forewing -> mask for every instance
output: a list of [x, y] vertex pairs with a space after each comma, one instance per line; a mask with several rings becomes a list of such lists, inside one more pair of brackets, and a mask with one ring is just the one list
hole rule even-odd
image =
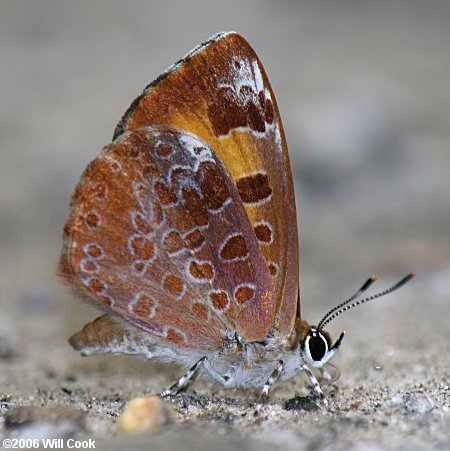
[[71, 214], [66, 226], [61, 270], [69, 281], [111, 310], [143, 330], [177, 345], [202, 349], [222, 348], [225, 335], [235, 330], [247, 340], [263, 339], [273, 324], [275, 311], [271, 278], [236, 189], [225, 167], [206, 143], [188, 133], [168, 127], [152, 127], [126, 133], [106, 148], [102, 154], [88, 166], [76, 190], [71, 207]]
[[125, 131], [153, 124], [166, 124], [186, 130], [200, 137], [210, 145], [224, 163], [235, 182], [266, 261], [274, 282], [277, 315], [275, 325], [283, 336], [288, 336], [293, 329], [297, 305], [299, 271], [298, 266], [298, 241], [294, 190], [286, 142], [275, 97], [263, 67], [257, 56], [246, 40], [236, 33], [220, 33], [192, 51], [146, 88], [141, 96], [134, 101], [116, 128], [115, 138]]

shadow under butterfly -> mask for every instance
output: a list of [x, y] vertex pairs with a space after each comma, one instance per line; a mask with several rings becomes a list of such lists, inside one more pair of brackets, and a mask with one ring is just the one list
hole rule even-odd
[[198, 371], [226, 387], [257, 387], [262, 389], [260, 401], [265, 403], [271, 386], [278, 380], [287, 380], [302, 371], [307, 375], [315, 391], [327, 403], [318, 380], [311, 369], [318, 368], [321, 380], [333, 379], [326, 365], [341, 345], [344, 333], [333, 343], [323, 327], [344, 311], [394, 291], [413, 278], [412, 272], [389, 289], [363, 299], [358, 299], [376, 279], [372, 277], [350, 298], [333, 308], [313, 327], [300, 317], [298, 238], [294, 190], [286, 141], [275, 97], [263, 67], [253, 49], [239, 34], [218, 33], [193, 50], [149, 85], [132, 104], [116, 127], [113, 140], [87, 167], [76, 188], [65, 227], [60, 271], [65, 281], [81, 295], [98, 303], [107, 313], [88, 324], [69, 339], [70, 344], [85, 355], [100, 352], [138, 355], [148, 359], [177, 363], [190, 369], [177, 383], [162, 392], [162, 396], [174, 395], [186, 386]]

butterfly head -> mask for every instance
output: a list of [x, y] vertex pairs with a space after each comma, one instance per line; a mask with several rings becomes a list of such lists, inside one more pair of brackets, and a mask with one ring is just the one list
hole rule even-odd
[[311, 327], [302, 342], [300, 347], [302, 357], [309, 366], [320, 368], [324, 366], [333, 356], [339, 348], [343, 339], [345, 332], [341, 333], [337, 341], [333, 344], [330, 336], [327, 332], [323, 330], [324, 326], [333, 320], [343, 312], [359, 305], [383, 296], [401, 287], [414, 277], [414, 273], [410, 273], [394, 285], [389, 288], [371, 296], [361, 299], [355, 300], [364, 292], [378, 279], [374, 276], [370, 277], [354, 295], [336, 306], [326, 313], [317, 326]]
[[333, 356], [339, 348], [345, 333], [342, 332], [338, 340], [333, 344], [330, 336], [326, 331], [320, 330], [316, 327], [312, 327], [306, 336], [301, 346], [302, 357], [309, 366], [316, 367], [321, 367], [327, 363]]

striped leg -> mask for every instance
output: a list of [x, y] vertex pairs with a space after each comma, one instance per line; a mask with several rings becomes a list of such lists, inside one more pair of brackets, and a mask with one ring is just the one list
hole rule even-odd
[[301, 364], [302, 368], [308, 377], [313, 387], [314, 391], [318, 394], [322, 401], [326, 409], [328, 409], [328, 402], [324, 394], [321, 389], [319, 382], [309, 368], [304, 364]]
[[263, 404], [267, 402], [269, 391], [273, 384], [277, 381], [280, 376], [284, 366], [284, 364], [282, 360], [280, 360], [272, 373], [265, 384], [264, 384], [259, 400], [259, 404]]
[[198, 361], [173, 385], [169, 389], [163, 390], [160, 394], [161, 397], [167, 397], [165, 396], [175, 395], [181, 390], [188, 385], [198, 371], [200, 366], [206, 359], [206, 357], [203, 357]]

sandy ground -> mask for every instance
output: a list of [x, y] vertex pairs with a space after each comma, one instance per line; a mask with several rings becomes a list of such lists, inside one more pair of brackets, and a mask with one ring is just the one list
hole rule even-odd
[[[0, 115], [0, 431], [1, 437], [68, 437], [96, 439], [97, 449], [197, 449], [224, 450], [309, 449], [401, 450], [446, 449], [450, 448], [450, 326], [450, 85], [449, 80], [450, 4], [444, 1], [352, 2], [338, 1], [286, 2], [118, 2], [12, 1], [2, 1], [0, 17], [1, 94]], [[175, 419], [152, 435], [128, 436], [117, 433], [117, 420], [130, 398], [157, 392], [175, 381], [183, 373], [179, 368], [142, 362], [128, 357], [97, 356], [83, 358], [70, 348], [65, 338], [99, 313], [73, 297], [54, 277], [69, 197], [83, 168], [111, 138], [116, 123], [133, 98], [165, 68], [211, 34], [235, 28], [251, 42], [262, 59], [276, 93], [288, 139], [297, 191], [301, 247], [302, 312], [312, 323], [337, 302], [350, 294], [372, 273], [379, 275], [381, 288], [414, 270], [417, 278], [391, 297], [342, 316], [331, 324], [332, 336], [347, 331], [342, 349], [333, 362], [342, 370], [341, 380], [325, 388], [331, 406], [328, 412], [307, 395], [302, 377], [276, 386], [267, 405], [259, 410], [254, 403], [257, 392], [231, 391], [198, 380], [186, 393], [166, 402], [174, 407]]]

